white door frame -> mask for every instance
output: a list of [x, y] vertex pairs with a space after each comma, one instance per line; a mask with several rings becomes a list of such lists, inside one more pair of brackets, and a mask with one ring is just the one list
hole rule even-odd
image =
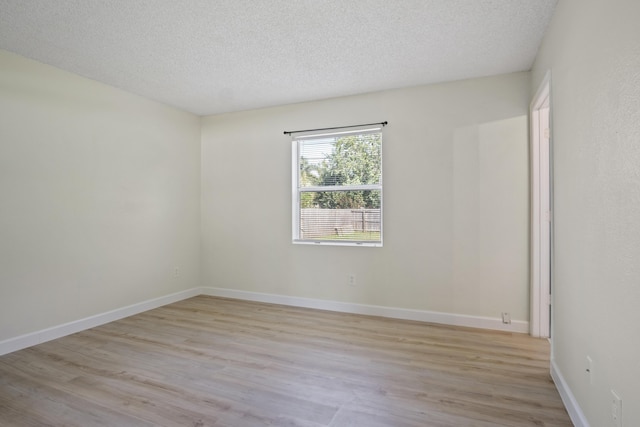
[[531, 153], [531, 264], [530, 272], [531, 290], [530, 334], [535, 337], [549, 337], [551, 325], [551, 290], [552, 264], [551, 260], [552, 242], [552, 195], [551, 141], [550, 106], [550, 72], [547, 72], [530, 105]]

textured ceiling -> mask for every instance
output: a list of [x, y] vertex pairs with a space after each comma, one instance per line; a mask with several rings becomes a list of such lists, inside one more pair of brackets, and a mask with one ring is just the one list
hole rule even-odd
[[250, 109], [402, 87], [528, 70], [531, 66], [557, 0], [220, 0], [0, 0], [0, 47], [47, 64], [201, 115]]

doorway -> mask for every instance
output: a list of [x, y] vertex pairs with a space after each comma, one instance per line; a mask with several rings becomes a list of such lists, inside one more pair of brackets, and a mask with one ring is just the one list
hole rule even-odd
[[531, 335], [535, 337], [551, 337], [552, 309], [552, 210], [551, 123], [550, 82], [550, 72], [547, 72], [530, 106], [531, 142], [531, 256], [531, 304], [530, 327]]

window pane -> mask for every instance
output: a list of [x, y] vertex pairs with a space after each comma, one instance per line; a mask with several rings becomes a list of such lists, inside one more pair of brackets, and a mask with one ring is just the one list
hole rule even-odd
[[299, 141], [300, 168], [299, 172], [300, 176], [299, 182], [301, 187], [379, 184], [381, 180], [381, 133], [376, 133], [326, 137]]
[[335, 240], [358, 241], [372, 241], [379, 242], [381, 238], [381, 227], [380, 190], [364, 190], [360, 191], [301, 192], [300, 224], [299, 237], [303, 240]]

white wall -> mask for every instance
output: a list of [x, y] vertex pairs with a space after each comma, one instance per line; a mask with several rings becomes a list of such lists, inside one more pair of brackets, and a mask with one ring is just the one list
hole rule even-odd
[[[537, 88], [546, 70], [551, 69], [552, 126], [555, 184], [555, 251], [553, 348], [555, 363], [592, 427], [612, 426], [610, 389], [616, 389], [623, 399], [623, 426], [640, 426], [640, 24], [640, 3], [636, 0], [564, 0], [559, 2], [550, 28], [533, 69], [533, 89]], [[594, 359], [593, 385], [585, 372], [587, 355]]]
[[[0, 50], [0, 341], [199, 285], [199, 170], [200, 118], [18, 56]], [[174, 277], [174, 266], [179, 267], [179, 277]]]
[[[529, 100], [530, 74], [516, 74], [362, 95], [203, 118], [202, 139], [202, 285], [244, 291], [497, 318], [506, 310], [516, 319], [528, 321], [528, 166], [527, 109]], [[384, 248], [375, 248], [292, 245], [291, 240], [291, 141], [282, 131], [374, 122], [388, 120], [383, 145], [384, 201]], [[348, 274], [357, 275], [357, 287], [347, 286]]]

